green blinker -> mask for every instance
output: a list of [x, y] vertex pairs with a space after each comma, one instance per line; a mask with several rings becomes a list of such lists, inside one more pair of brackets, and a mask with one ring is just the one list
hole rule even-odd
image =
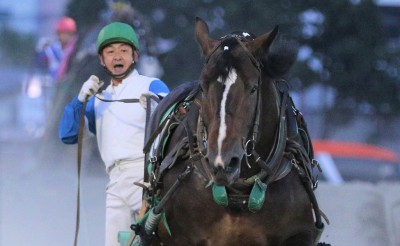
[[213, 196], [214, 201], [219, 205], [226, 206], [228, 205], [228, 197], [227, 192], [225, 186], [220, 186], [213, 184], [212, 188]]
[[267, 189], [267, 185], [260, 181], [261, 180], [257, 178], [253, 186], [252, 190], [250, 194], [248, 206], [249, 210], [250, 211], [254, 213], [260, 210], [264, 204], [266, 191]]
[[148, 175], [151, 175], [152, 171], [152, 167], [153, 165], [150, 161], [147, 167], [147, 171]]

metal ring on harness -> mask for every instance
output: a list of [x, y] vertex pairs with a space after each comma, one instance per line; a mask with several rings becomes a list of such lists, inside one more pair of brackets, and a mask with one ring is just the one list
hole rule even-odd
[[[255, 139], [253, 135], [253, 138], [246, 141], [246, 142], [243, 147], [245, 151], [245, 155], [248, 157], [252, 156], [252, 152], [254, 151], [255, 147]], [[251, 148], [250, 151], [248, 151], [249, 149], [250, 144], [251, 144]]]

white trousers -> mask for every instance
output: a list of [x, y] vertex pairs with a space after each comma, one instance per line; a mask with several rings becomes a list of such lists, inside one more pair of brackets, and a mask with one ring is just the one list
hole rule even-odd
[[105, 246], [120, 246], [118, 239], [118, 231], [131, 231], [130, 226], [136, 222], [136, 217], [141, 207], [142, 201], [142, 188], [133, 184], [136, 182], [142, 182], [144, 173], [144, 164], [142, 160], [137, 162], [126, 162], [115, 165], [109, 172], [110, 181], [106, 189], [106, 213]]

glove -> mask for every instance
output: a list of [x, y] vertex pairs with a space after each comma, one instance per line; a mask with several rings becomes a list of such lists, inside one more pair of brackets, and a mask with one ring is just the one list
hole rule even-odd
[[151, 107], [153, 111], [158, 104], [158, 102], [154, 99], [149, 97], [153, 97], [157, 98], [159, 97], [155, 94], [151, 92], [145, 92], [147, 93], [142, 93], [139, 99], [141, 106], [145, 109], [147, 109], [147, 100], [148, 96], [150, 101], [151, 99]]
[[99, 80], [97, 76], [93, 75], [91, 75], [89, 79], [82, 85], [82, 87], [78, 96], [78, 100], [82, 102], [84, 102], [90, 98], [92, 96], [96, 94], [99, 89], [103, 86], [104, 82]]

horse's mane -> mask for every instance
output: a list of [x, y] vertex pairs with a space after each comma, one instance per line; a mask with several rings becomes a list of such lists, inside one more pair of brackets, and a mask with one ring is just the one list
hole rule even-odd
[[297, 54], [298, 50], [297, 44], [293, 42], [285, 40], [275, 40], [270, 49], [267, 55], [267, 57], [262, 60], [262, 62], [268, 75], [274, 78], [280, 77], [288, 73], [290, 69], [293, 65], [297, 58]]
[[[297, 58], [298, 46], [295, 42], [287, 40], [281, 38], [274, 41], [266, 57], [262, 58], [261, 61], [267, 73], [270, 77], [275, 78], [280, 77], [288, 73], [290, 69], [293, 65]], [[235, 31], [228, 35], [240, 36], [242, 41], [250, 41], [256, 38], [254, 34], [244, 31]], [[224, 45], [232, 46], [237, 43], [236, 38], [226, 38], [220, 46], [226, 46]], [[237, 64], [226, 64], [232, 61], [228, 56], [232, 53], [228, 52], [224, 52], [224, 57], [223, 61], [225, 66], [234, 66]]]

